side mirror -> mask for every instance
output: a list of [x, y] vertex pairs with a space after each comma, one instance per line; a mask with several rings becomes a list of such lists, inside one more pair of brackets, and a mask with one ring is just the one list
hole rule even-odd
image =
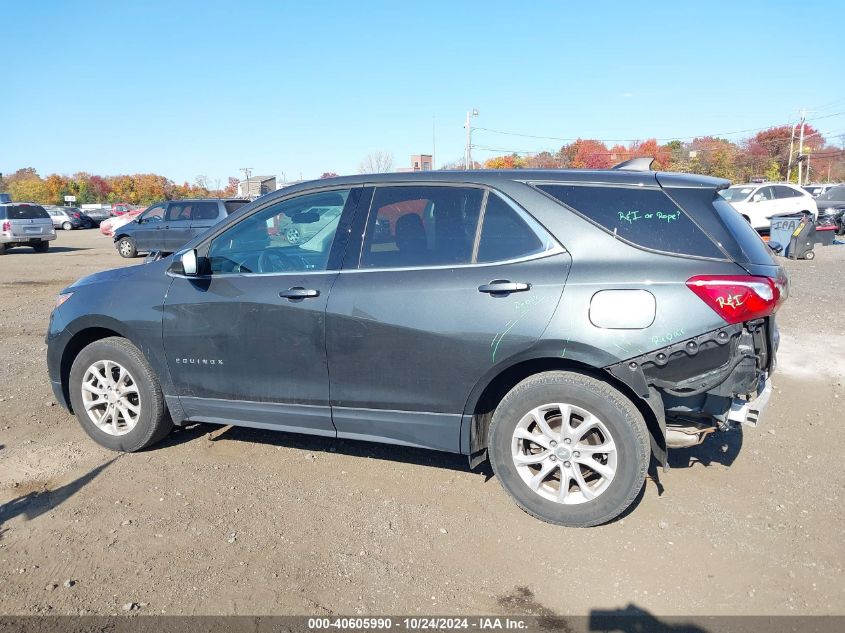
[[181, 261], [185, 275], [192, 276], [197, 275], [198, 269], [198, 263], [196, 250], [191, 250], [187, 251], [181, 255]]
[[175, 256], [168, 269], [168, 271], [174, 274], [194, 277], [207, 275], [210, 273], [209, 266], [209, 261], [207, 258], [198, 256], [196, 250], [192, 249], [184, 252]]

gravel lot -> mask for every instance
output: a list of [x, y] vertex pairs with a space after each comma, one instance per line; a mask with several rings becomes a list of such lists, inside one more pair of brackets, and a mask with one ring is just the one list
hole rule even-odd
[[634, 605], [654, 614], [845, 614], [843, 466], [842, 404], [845, 400], [845, 340], [838, 283], [845, 275], [845, 247], [819, 248], [814, 262], [787, 261], [794, 291], [779, 316], [783, 339], [772, 404], [761, 429], [711, 436], [703, 446], [674, 452], [671, 471], [647, 482], [644, 494], [632, 512], [608, 526], [586, 530], [556, 528], [532, 519], [512, 504], [486, 467], [471, 473], [460, 456], [390, 446], [203, 425], [176, 431], [164, 444], [140, 454], [116, 455], [91, 443], [72, 416], [54, 402], [46, 375], [44, 335], [56, 293], [81, 275], [128, 264], [96, 230], [61, 233], [47, 255], [20, 248], [0, 260], [0, 614], [155, 613], [180, 614], [584, 614]]

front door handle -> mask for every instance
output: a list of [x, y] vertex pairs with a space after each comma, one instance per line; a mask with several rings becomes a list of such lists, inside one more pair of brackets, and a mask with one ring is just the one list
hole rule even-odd
[[482, 285], [477, 288], [479, 292], [491, 294], [495, 295], [526, 291], [530, 289], [530, 284], [521, 282], [511, 282], [507, 280], [495, 280], [487, 284]]
[[278, 292], [281, 298], [287, 298], [293, 300], [317, 297], [320, 295], [320, 290], [308, 289], [301, 287], [292, 287], [290, 289]]

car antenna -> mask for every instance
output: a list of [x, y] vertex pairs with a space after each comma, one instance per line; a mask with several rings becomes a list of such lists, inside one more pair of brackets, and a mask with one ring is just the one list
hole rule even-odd
[[612, 169], [617, 170], [644, 171], [651, 171], [651, 166], [654, 161], [654, 157], [637, 157], [624, 161], [613, 166]]

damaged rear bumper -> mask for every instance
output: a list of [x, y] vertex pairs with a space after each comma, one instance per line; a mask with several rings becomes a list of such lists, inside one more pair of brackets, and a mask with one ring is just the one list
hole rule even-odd
[[772, 391], [772, 385], [771, 381], [766, 374], [760, 382], [757, 395], [753, 399], [745, 400], [747, 399], [734, 398], [727, 416], [728, 421], [735, 424], [746, 425], [752, 427], [756, 427], [761, 423], [764, 412], [768, 405]]

